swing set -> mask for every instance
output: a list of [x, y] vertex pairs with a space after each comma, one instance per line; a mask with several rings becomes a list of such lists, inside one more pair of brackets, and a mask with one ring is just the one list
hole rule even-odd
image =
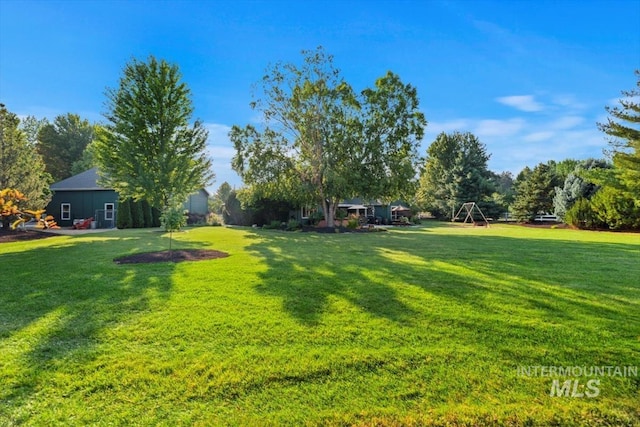
[[[478, 205], [474, 202], [465, 202], [460, 208], [456, 215], [452, 218], [452, 222], [461, 218], [460, 215], [463, 210], [465, 211], [466, 215], [462, 224], [466, 224], [469, 220], [474, 226], [484, 226], [489, 227], [489, 222], [483, 213]], [[476, 220], [474, 214], [479, 215], [482, 219], [482, 221]]]

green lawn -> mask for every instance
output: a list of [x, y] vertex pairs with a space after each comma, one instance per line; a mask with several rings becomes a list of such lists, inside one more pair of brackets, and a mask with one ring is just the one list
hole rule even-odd
[[[502, 226], [478, 228], [436, 223], [381, 233], [328, 235], [217, 227], [196, 228], [174, 235], [174, 247], [218, 249], [230, 253], [228, 258], [207, 261], [145, 265], [115, 265], [112, 259], [126, 254], [167, 248], [168, 236], [151, 230], [118, 231], [0, 245], [0, 425], [386, 425], [640, 425], [640, 377], [600, 377], [598, 397], [550, 397], [554, 377], [518, 375], [521, 366], [640, 366], [640, 235]], [[574, 377], [582, 384], [592, 378]]]

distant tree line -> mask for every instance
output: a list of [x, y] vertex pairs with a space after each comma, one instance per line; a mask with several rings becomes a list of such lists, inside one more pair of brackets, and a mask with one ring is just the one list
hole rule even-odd
[[[264, 127], [234, 126], [229, 134], [236, 150], [232, 165], [246, 185], [237, 191], [224, 182], [210, 200], [210, 209], [223, 217], [226, 223], [246, 225], [288, 220], [291, 210], [302, 205], [316, 204], [328, 213], [327, 224], [333, 220], [339, 201], [355, 197], [388, 201], [400, 199], [441, 219], [452, 219], [464, 202], [475, 201], [487, 216], [498, 218], [506, 214], [520, 221], [532, 221], [540, 214], [554, 214], [572, 226], [581, 228], [640, 229], [640, 72], [636, 71], [638, 88], [625, 92], [617, 107], [605, 107], [610, 117], [597, 127], [610, 139], [606, 159], [548, 161], [520, 171], [515, 177], [509, 172], [496, 173], [488, 169], [490, 154], [477, 136], [465, 131], [438, 134], [421, 159], [417, 152], [427, 121], [419, 110], [417, 90], [389, 71], [371, 86], [357, 93], [342, 77], [330, 56], [320, 49], [305, 52], [303, 65], [279, 63], [266, 71], [261, 90], [250, 105], [264, 116]], [[26, 195], [32, 208], [41, 208], [50, 200], [49, 185], [97, 165], [122, 198], [117, 221], [122, 228], [157, 225], [156, 211], [176, 210], [188, 194], [212, 181], [211, 162], [205, 155], [207, 133], [200, 121], [189, 122], [193, 110], [188, 88], [181, 82], [178, 67], [151, 57], [147, 62], [133, 61], [128, 64], [117, 88], [108, 90], [107, 124], [93, 124], [72, 113], [56, 116], [52, 122], [30, 116], [22, 121], [0, 104], [0, 188], [16, 188]]]

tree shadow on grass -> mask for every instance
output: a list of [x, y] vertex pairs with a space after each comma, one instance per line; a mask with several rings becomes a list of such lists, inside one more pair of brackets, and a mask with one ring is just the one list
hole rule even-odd
[[[39, 384], [67, 363], [81, 363], [95, 358], [104, 339], [103, 332], [120, 323], [129, 321], [149, 309], [151, 303], [166, 300], [172, 289], [172, 275], [175, 264], [167, 263], [140, 265], [118, 265], [113, 262], [114, 257], [137, 252], [164, 249], [164, 241], [155, 236], [142, 238], [135, 237], [116, 237], [112, 235], [60, 236], [40, 241], [29, 250], [22, 250], [16, 246], [4, 246], [5, 252], [2, 256], [3, 279], [0, 283], [0, 363], [4, 367], [0, 374], [3, 386], [0, 392], [0, 401], [11, 402], [12, 407], [19, 407], [19, 402], [26, 401], [38, 392]], [[182, 241], [179, 247], [189, 246]]]
[[[640, 254], [638, 245], [482, 235], [456, 235], [425, 233], [415, 230], [373, 234], [329, 235], [256, 231], [254, 243], [248, 248], [264, 260], [267, 267], [257, 291], [281, 299], [283, 307], [292, 317], [307, 325], [317, 324], [336, 298], [344, 299], [366, 313], [398, 322], [428, 326], [450, 324], [470, 333], [462, 335], [490, 348], [500, 344], [500, 336], [504, 333], [542, 344], [587, 337], [595, 342], [610, 335], [633, 338], [640, 328], [640, 282], [640, 263], [633, 262]], [[408, 288], [416, 288], [424, 292], [412, 303], [415, 296]]]
[[[324, 236], [313, 233], [256, 232], [254, 243], [248, 247], [249, 251], [254, 252], [268, 264], [268, 270], [262, 274], [263, 282], [257, 288], [258, 292], [281, 298], [284, 309], [303, 324], [313, 325], [320, 321], [323, 314], [336, 299], [346, 300], [354, 307], [376, 317], [384, 318], [397, 322], [409, 322], [414, 310], [398, 298], [396, 291], [385, 282], [385, 274], [371, 274], [374, 261], [367, 247], [349, 244], [347, 250], [342, 241], [353, 237], [345, 235], [335, 236]], [[344, 263], [345, 256], [356, 262]]]

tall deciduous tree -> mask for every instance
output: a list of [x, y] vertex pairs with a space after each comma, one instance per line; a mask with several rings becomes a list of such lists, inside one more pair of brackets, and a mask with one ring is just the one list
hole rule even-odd
[[133, 60], [126, 65], [118, 87], [107, 91], [108, 109], [105, 115], [108, 123], [99, 129], [95, 149], [96, 160], [101, 174], [106, 184], [118, 191], [122, 198], [145, 199], [154, 207], [162, 209], [181, 205], [189, 195], [210, 183], [214, 177], [211, 167], [211, 162], [206, 153], [206, 144], [208, 133], [200, 121], [190, 123], [193, 111], [190, 91], [182, 79], [178, 66], [150, 57], [147, 62]]
[[43, 124], [38, 133], [38, 138], [37, 147], [45, 162], [47, 172], [51, 174], [55, 181], [64, 179], [72, 175], [72, 164], [82, 158], [83, 151], [92, 141], [95, 135], [94, 126], [85, 119], [81, 119], [78, 115], [69, 113], [57, 116], [52, 123]]
[[614, 165], [613, 173], [610, 177], [608, 184], [613, 185], [635, 202], [640, 207], [640, 70], [635, 71], [637, 79], [636, 88], [629, 91], [622, 91], [623, 98], [619, 100], [620, 106], [612, 107], [605, 107], [610, 116], [605, 123], [598, 123], [599, 129], [609, 136], [610, 154]]
[[8, 111], [4, 105], [0, 103], [0, 189], [11, 188], [19, 190], [26, 198], [24, 207], [32, 209], [43, 209], [51, 198], [49, 188], [52, 178], [45, 170], [45, 165], [42, 158], [28, 140], [26, 134], [19, 129], [20, 120], [15, 114]]
[[431, 211], [435, 216], [452, 218], [456, 211], [463, 203], [472, 201], [481, 205], [490, 203], [490, 198], [495, 189], [493, 175], [486, 167], [490, 156], [486, 151], [486, 147], [473, 134], [456, 132], [449, 134], [443, 132], [437, 136], [435, 141], [428, 147], [426, 162], [420, 178], [420, 183], [417, 195], [417, 199], [424, 209]]
[[418, 158], [417, 145], [422, 136], [426, 121], [418, 109], [418, 101], [416, 89], [402, 83], [398, 77], [390, 72], [375, 82], [375, 86], [356, 94], [334, 66], [332, 56], [326, 54], [321, 47], [314, 51], [304, 51], [304, 64], [277, 64], [268, 70], [262, 81], [262, 96], [251, 103], [252, 107], [263, 114], [265, 126], [259, 130], [250, 125], [243, 128], [235, 125], [229, 134], [237, 152], [233, 160], [233, 167], [255, 194], [269, 198], [281, 198], [300, 203], [317, 203], [322, 207], [328, 226], [333, 226], [336, 209], [340, 200], [356, 196], [389, 199], [411, 193]]

